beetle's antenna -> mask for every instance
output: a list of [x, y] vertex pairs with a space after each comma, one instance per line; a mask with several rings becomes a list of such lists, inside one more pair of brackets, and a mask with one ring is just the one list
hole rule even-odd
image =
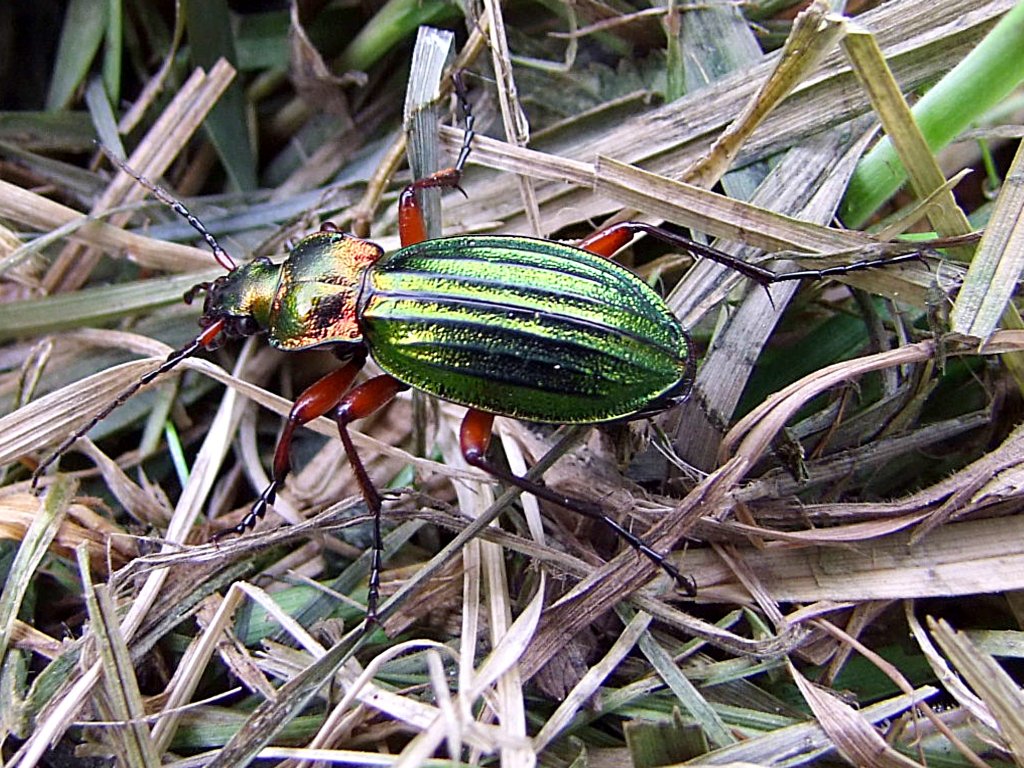
[[86, 435], [89, 431], [142, 388], [173, 368], [186, 359], [211, 346], [218, 335], [224, 330], [225, 320], [218, 320], [203, 330], [195, 339], [185, 346], [171, 353], [159, 367], [145, 374], [122, 391], [84, 425], [67, 438], [46, 458], [34, 470], [31, 483], [33, 489], [37, 489], [38, 483], [46, 469], [59, 459], [78, 439]]
[[214, 257], [218, 264], [228, 271], [235, 269], [237, 265], [232, 258], [220, 245], [216, 238], [205, 226], [184, 204], [174, 197], [166, 190], [139, 173], [135, 170], [103, 144], [98, 144], [101, 150], [113, 163], [147, 189], [159, 200], [188, 222], [203, 238], [211, 249]]

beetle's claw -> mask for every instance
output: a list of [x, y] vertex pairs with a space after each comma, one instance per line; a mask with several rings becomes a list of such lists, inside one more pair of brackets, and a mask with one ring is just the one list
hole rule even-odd
[[695, 580], [692, 576], [683, 574], [673, 565], [667, 561], [660, 563], [662, 570], [669, 574], [676, 582], [679, 587], [685, 592], [688, 597], [695, 597], [697, 593], [697, 588]]

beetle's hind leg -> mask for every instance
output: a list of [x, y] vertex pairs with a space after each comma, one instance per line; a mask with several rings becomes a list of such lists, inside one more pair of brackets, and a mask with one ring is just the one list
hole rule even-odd
[[460, 445], [462, 453], [467, 462], [502, 481], [571, 511], [597, 520], [607, 527], [639, 553], [646, 557], [672, 578], [690, 596], [696, 595], [696, 588], [692, 578], [683, 574], [661, 554], [654, 550], [640, 538], [605, 513], [598, 505], [559, 494], [546, 487], [532, 482], [503, 469], [492, 463], [486, 456], [492, 434], [493, 414], [470, 409], [463, 420], [460, 433]]
[[762, 266], [748, 262], [721, 250], [700, 243], [660, 227], [641, 222], [626, 221], [617, 223], [596, 232], [577, 243], [577, 247], [599, 255], [610, 257], [639, 234], [648, 234], [670, 245], [684, 249], [695, 255], [721, 264], [765, 287], [774, 283], [806, 279], [819, 279], [916, 261], [923, 261], [922, 250], [912, 250], [885, 257], [865, 259], [852, 263], [823, 268], [776, 273]]

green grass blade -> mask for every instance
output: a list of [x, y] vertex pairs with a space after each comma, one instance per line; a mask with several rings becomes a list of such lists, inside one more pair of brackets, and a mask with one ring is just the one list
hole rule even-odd
[[[981, 44], [926, 94], [912, 110], [915, 118], [932, 151], [944, 147], [958, 134], [1007, 96], [1024, 78], [1024, 4], [1017, 4], [984, 39]], [[890, 141], [883, 138], [863, 159], [855, 172], [840, 210], [840, 216], [846, 225], [853, 228], [861, 226], [881, 204], [900, 188], [907, 176]]]

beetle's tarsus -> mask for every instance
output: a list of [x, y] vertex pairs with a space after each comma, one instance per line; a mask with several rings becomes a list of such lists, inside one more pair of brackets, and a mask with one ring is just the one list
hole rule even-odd
[[472, 142], [475, 137], [475, 120], [460, 71], [452, 74], [455, 92], [464, 116], [464, 124], [463, 143], [458, 157], [454, 166], [455, 170], [461, 174], [470, 154]]
[[[380, 576], [383, 565], [382, 548], [375, 545], [372, 553], [367, 596], [367, 612], [366, 617], [368, 622], [380, 623], [376, 612], [379, 606], [380, 586]], [[379, 512], [374, 517], [375, 529], [379, 534], [380, 524], [380, 516]]]
[[190, 306], [196, 298], [202, 293], [210, 290], [212, 283], [204, 281], [197, 284], [188, 289], [183, 296], [183, 301]]
[[241, 535], [254, 528], [259, 520], [265, 517], [267, 510], [273, 503], [276, 498], [276, 491], [280, 484], [277, 480], [272, 480], [240, 522], [230, 528], [217, 532], [211, 537], [211, 541], [216, 544], [228, 537], [236, 535]]

